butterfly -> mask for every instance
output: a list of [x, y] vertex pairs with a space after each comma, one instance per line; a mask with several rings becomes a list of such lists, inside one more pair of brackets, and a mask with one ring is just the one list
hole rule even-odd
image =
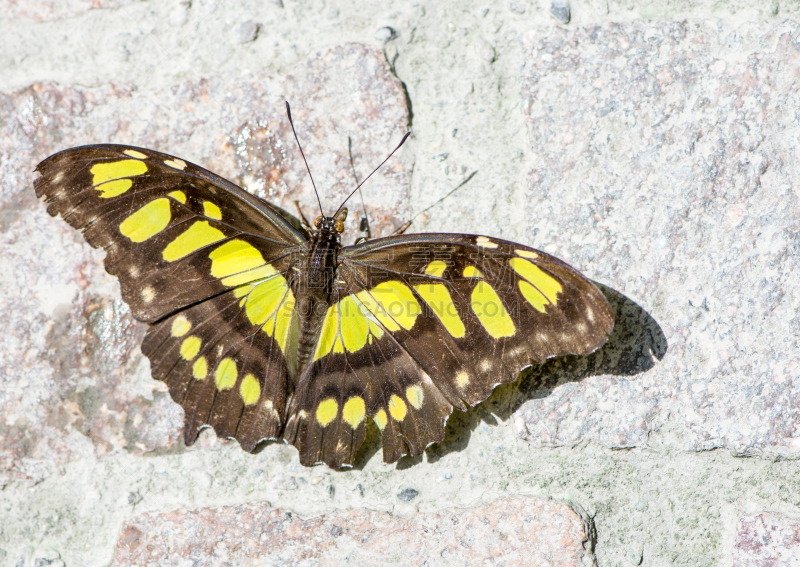
[[428, 445], [443, 440], [446, 420], [454, 408], [464, 411], [487, 398], [495, 386], [514, 381], [522, 368], [561, 355], [591, 353], [605, 343], [615, 321], [608, 302], [594, 284], [561, 260], [523, 245], [485, 236], [462, 234], [401, 234], [341, 245], [347, 208], [300, 226], [279, 209], [217, 175], [177, 157], [139, 147], [107, 144], [76, 147], [50, 156], [36, 167], [35, 193], [46, 202], [48, 211], [82, 232], [89, 245], [106, 250], [105, 270], [119, 278], [122, 295], [136, 318], [150, 325], [140, 348], [150, 361], [153, 378], [166, 382], [172, 399], [185, 409], [184, 443], [193, 444], [201, 428], [212, 427], [220, 437], [236, 439], [250, 453], [267, 440], [283, 440], [296, 446], [303, 466], [322, 462], [335, 469], [351, 467], [365, 438], [368, 419], [380, 430], [384, 462], [391, 463], [406, 455], [419, 456]]

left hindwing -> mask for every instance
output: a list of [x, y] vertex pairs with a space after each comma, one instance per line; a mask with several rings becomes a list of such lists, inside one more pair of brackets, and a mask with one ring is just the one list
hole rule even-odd
[[559, 355], [590, 353], [605, 342], [613, 326], [613, 315], [605, 298], [591, 282], [557, 258], [518, 244], [480, 236], [452, 234], [422, 234], [379, 239], [343, 249], [336, 275], [334, 291], [312, 364], [302, 375], [287, 428], [287, 438], [298, 446], [303, 464], [323, 461], [332, 466], [352, 465], [354, 454], [364, 437], [364, 418], [371, 417], [382, 431], [384, 458], [389, 463], [407, 453], [418, 456], [428, 444], [443, 439], [444, 423], [454, 406], [462, 410], [487, 398], [494, 386], [515, 380], [521, 368]]

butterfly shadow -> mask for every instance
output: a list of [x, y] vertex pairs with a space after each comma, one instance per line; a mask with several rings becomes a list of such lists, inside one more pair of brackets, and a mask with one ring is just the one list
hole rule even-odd
[[[561, 385], [570, 382], [578, 382], [593, 375], [635, 376], [653, 368], [658, 361], [662, 360], [668, 349], [667, 339], [657, 321], [637, 303], [612, 288], [595, 283], [608, 301], [614, 313], [615, 326], [606, 344], [595, 352], [585, 356], [567, 356], [556, 358], [524, 370], [516, 381], [498, 386], [486, 400], [465, 412], [455, 410], [447, 422], [444, 440], [431, 446], [426, 450], [428, 462], [435, 462], [450, 453], [465, 450], [473, 432], [483, 423], [490, 426], [507, 421], [525, 401], [545, 398]], [[398, 462], [398, 468], [407, 468], [421, 461], [421, 457], [412, 458], [407, 457]]]

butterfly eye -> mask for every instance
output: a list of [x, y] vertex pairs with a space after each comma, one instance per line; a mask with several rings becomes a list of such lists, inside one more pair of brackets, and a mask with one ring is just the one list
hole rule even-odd
[[335, 230], [341, 234], [344, 230], [344, 226], [342, 221], [340, 220], [336, 220], [335, 223]]
[[318, 229], [321, 227], [323, 218], [322, 216], [318, 216], [314, 221], [314, 227]]

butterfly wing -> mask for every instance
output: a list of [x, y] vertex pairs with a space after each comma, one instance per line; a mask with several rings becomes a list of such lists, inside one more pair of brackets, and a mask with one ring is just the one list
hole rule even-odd
[[292, 355], [291, 329], [293, 317], [292, 268], [307, 239], [292, 227], [274, 208], [226, 180], [184, 160], [150, 150], [116, 145], [95, 145], [66, 150], [44, 160], [36, 169], [41, 175], [35, 182], [36, 195], [45, 199], [50, 215], [61, 215], [72, 227], [81, 230], [89, 245], [106, 250], [105, 270], [119, 278], [122, 295], [136, 318], [151, 324], [141, 348], [150, 361], [154, 378], [167, 382], [173, 399], [184, 407], [186, 417], [185, 440], [191, 445], [200, 427], [212, 425], [219, 435], [238, 438], [245, 449], [252, 450], [260, 439], [279, 436], [289, 380], [286, 359]]
[[454, 407], [462, 410], [487, 398], [494, 386], [513, 381], [523, 367], [560, 355], [592, 353], [606, 341], [614, 323], [610, 306], [596, 287], [571, 267], [552, 256], [515, 243], [479, 236], [451, 234], [422, 234], [377, 239], [342, 250], [334, 291], [313, 361], [300, 378], [284, 436], [298, 447], [304, 465], [321, 461], [335, 467], [351, 465], [364, 438], [366, 417], [371, 418], [382, 432], [384, 461], [393, 462], [405, 454], [420, 455], [426, 446], [443, 438], [445, 421]]

